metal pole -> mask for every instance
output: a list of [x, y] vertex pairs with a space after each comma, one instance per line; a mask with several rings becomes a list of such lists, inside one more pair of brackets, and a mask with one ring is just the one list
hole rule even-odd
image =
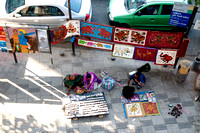
[[51, 59], [51, 63], [53, 66], [53, 62], [52, 53], [51, 45], [50, 32], [49, 27], [48, 25], [47, 35], [48, 33], [48, 38], [49, 42], [48, 40], [49, 44], [50, 54]]
[[18, 63], [16, 55], [16, 52], [13, 52], [13, 56], [14, 56], [15, 63]]
[[[71, 9], [71, 7], [70, 0], [68, 0], [68, 10], [69, 16], [69, 20], [72, 20]], [[72, 50], [74, 57], [75, 55], [75, 49], [74, 42], [72, 42]], [[75, 41], [75, 40], [74, 39], [74, 41]]]

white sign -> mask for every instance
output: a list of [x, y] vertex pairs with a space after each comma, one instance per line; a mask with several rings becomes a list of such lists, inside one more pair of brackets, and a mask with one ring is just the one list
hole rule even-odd
[[195, 30], [200, 30], [200, 20], [197, 20], [194, 27]]
[[189, 5], [177, 2], [175, 2], [172, 10], [175, 11], [185, 13], [187, 13], [189, 6]]

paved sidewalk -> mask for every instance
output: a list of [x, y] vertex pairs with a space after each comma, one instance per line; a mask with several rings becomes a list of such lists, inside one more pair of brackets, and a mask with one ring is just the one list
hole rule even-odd
[[[0, 53], [0, 132], [3, 133], [59, 133], [71, 132], [92, 133], [105, 133], [107, 132], [130, 133], [192, 133], [198, 131], [198, 127], [200, 107], [200, 102], [195, 102], [194, 97], [200, 94], [194, 88], [197, 73], [190, 71], [186, 81], [183, 83], [176, 83], [175, 76], [177, 70], [170, 66], [166, 67], [155, 65], [151, 63], [152, 70], [144, 75], [148, 78], [144, 88], [138, 91], [154, 90], [156, 94], [162, 115], [156, 116], [151, 116], [125, 119], [120, 97], [122, 88], [117, 86], [111, 91], [100, 89], [93, 91], [104, 91], [108, 104], [110, 113], [103, 118], [93, 117], [80, 118], [76, 122], [70, 119], [66, 119], [61, 109], [61, 100], [66, 92], [66, 88], [62, 86], [62, 80], [66, 74], [75, 73], [85, 74], [88, 71], [95, 72], [98, 76], [102, 70], [107, 71], [111, 77], [120, 79], [122, 84], [126, 86], [128, 79], [128, 72], [133, 71], [147, 62], [120, 58], [118, 58], [114, 61], [110, 60], [111, 56], [111, 52], [79, 47], [76, 48], [76, 56], [73, 56], [70, 46], [72, 45], [66, 42], [60, 45], [63, 47], [54, 46], [52, 54], [54, 64], [52, 65], [50, 61], [51, 57], [50, 54], [45, 53], [35, 54], [17, 54], [17, 56], [19, 63], [15, 65], [12, 53]], [[168, 114], [169, 110], [168, 103], [175, 105], [180, 102], [183, 106], [184, 112], [180, 117], [176, 118]], [[66, 54], [63, 57], [59, 55], [62, 50]]]

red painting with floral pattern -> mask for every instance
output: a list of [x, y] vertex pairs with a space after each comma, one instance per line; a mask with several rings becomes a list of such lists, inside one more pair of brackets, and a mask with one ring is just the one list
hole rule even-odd
[[157, 49], [151, 48], [137, 47], [135, 47], [135, 53], [134, 51], [135, 55], [134, 53], [134, 59], [138, 60], [151, 61], [155, 61], [156, 56], [157, 52]]
[[148, 32], [147, 39], [147, 43], [146, 41], [147, 47], [163, 48], [178, 48], [182, 39], [183, 35], [183, 33], [181, 32], [159, 32], [155, 31], [157, 32]]
[[143, 102], [142, 101], [143, 110], [144, 108], [145, 115], [159, 115], [160, 113], [157, 103]]

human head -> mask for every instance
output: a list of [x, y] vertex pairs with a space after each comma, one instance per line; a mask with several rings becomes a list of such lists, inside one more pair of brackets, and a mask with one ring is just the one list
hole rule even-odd
[[70, 80], [74, 80], [75, 79], [75, 75], [70, 75], [69, 78]]
[[89, 79], [91, 78], [91, 74], [87, 73], [86, 78]]
[[141, 76], [141, 72], [137, 71], [135, 74], [135, 76], [136, 78]]
[[18, 30], [17, 29], [13, 29], [13, 31], [14, 35], [18, 34]]
[[124, 86], [122, 91], [122, 95], [127, 99], [131, 99], [131, 98], [134, 94], [135, 88], [130, 86]]

